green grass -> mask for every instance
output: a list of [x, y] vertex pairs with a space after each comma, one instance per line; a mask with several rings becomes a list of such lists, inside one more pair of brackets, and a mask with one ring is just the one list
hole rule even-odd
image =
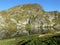
[[56, 45], [60, 44], [60, 33], [53, 33], [49, 34], [42, 34], [45, 36], [39, 37], [40, 34], [35, 34], [28, 36], [23, 36], [14, 38], [8, 39], [0, 40], [0, 45], [48, 45], [48, 44], [52, 45]]
[[41, 37], [36, 36], [34, 37], [29, 38], [31, 37], [27, 37], [30, 39], [25, 38], [26, 40], [19, 41], [17, 45], [56, 45], [60, 44], [60, 34], [56, 34], [58, 33], [54, 34], [50, 34], [52, 35], [49, 34]]
[[11, 39], [0, 40], [0, 45], [15, 45], [16, 43], [16, 42], [15, 38]]
[[[32, 35], [27, 37], [28, 36], [16, 37], [16, 38], [11, 38], [11, 39], [4, 39], [4, 40], [0, 40], [0, 45], [16, 45], [19, 42], [24, 40], [26, 40], [26, 41], [29, 40], [31, 38], [37, 35]], [[29, 38], [28, 38], [29, 37]]]

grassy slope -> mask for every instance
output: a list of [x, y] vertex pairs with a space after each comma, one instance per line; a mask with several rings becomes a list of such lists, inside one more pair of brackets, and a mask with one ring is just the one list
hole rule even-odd
[[15, 42], [15, 37], [14, 39], [10, 39], [0, 40], [0, 45], [15, 45], [16, 41]]
[[[41, 43], [44, 39], [44, 41], [47, 40], [49, 41], [51, 38], [49, 38], [55, 36], [59, 35], [60, 37], [60, 32], [55, 32], [57, 33], [52, 34], [54, 33], [48, 34], [44, 34], [42, 35], [38, 34], [27, 36], [26, 36], [15, 38], [10, 39], [0, 40], [0, 45], [22, 45], [27, 43], [27, 45], [36, 45], [32, 43], [37, 43], [39, 42], [39, 39]], [[38, 42], [36, 42], [36, 41], [37, 41]], [[51, 41], [50, 40], [50, 42], [51, 42]], [[45, 43], [44, 42], [44, 44], [45, 44]]]

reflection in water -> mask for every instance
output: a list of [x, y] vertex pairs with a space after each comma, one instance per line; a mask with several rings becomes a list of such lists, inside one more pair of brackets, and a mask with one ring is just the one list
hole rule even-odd
[[44, 33], [51, 31], [56, 31], [60, 30], [60, 25], [55, 25], [57, 26], [52, 26], [42, 27]]
[[58, 31], [60, 26], [57, 27], [57, 25], [55, 26], [48, 26], [42, 27], [38, 28], [40, 27], [32, 29], [31, 28], [31, 33], [44, 33], [42, 34], [46, 33], [56, 31]]

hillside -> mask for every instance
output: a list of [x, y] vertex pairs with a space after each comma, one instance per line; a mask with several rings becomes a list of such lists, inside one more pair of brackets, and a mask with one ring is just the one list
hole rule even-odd
[[[41, 44], [41, 45], [60, 45], [60, 32], [55, 32], [55, 33], [42, 34], [41, 36], [40, 34], [34, 34], [34, 35], [30, 35], [30, 36], [21, 36], [21, 37], [17, 37], [18, 38], [4, 39], [4, 40], [0, 40], [0, 45], [40, 45]], [[43, 35], [44, 35], [44, 36]]]
[[11, 8], [7, 10], [3, 11], [0, 12], [0, 39], [10, 38], [15, 37], [21, 36], [24, 35], [39, 34], [42, 34], [50, 32], [59, 31], [60, 29], [60, 12], [56, 11], [47, 12], [43, 10], [43, 9], [40, 5], [36, 4], [26, 4], [24, 5], [19, 5]]

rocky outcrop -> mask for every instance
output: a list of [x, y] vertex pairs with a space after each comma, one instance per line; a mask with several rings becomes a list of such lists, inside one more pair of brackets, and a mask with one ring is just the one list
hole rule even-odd
[[[39, 5], [38, 4], [25, 4], [25, 5], [21, 5], [21, 6], [19, 5], [18, 6], [14, 7], [5, 11], [2, 11], [0, 12], [0, 39], [4, 38], [4, 35], [6, 37], [6, 34], [8, 37], [15, 37], [15, 36], [20, 36], [20, 35], [29, 35], [29, 34], [33, 34], [33, 33], [46, 33], [51, 31], [55, 31], [55, 28], [60, 30], [59, 28], [60, 28], [59, 24], [60, 24], [60, 12], [57, 12], [57, 11], [52, 11], [52, 12], [45, 12], [42, 7]], [[8, 35], [7, 34], [8, 34]]]

